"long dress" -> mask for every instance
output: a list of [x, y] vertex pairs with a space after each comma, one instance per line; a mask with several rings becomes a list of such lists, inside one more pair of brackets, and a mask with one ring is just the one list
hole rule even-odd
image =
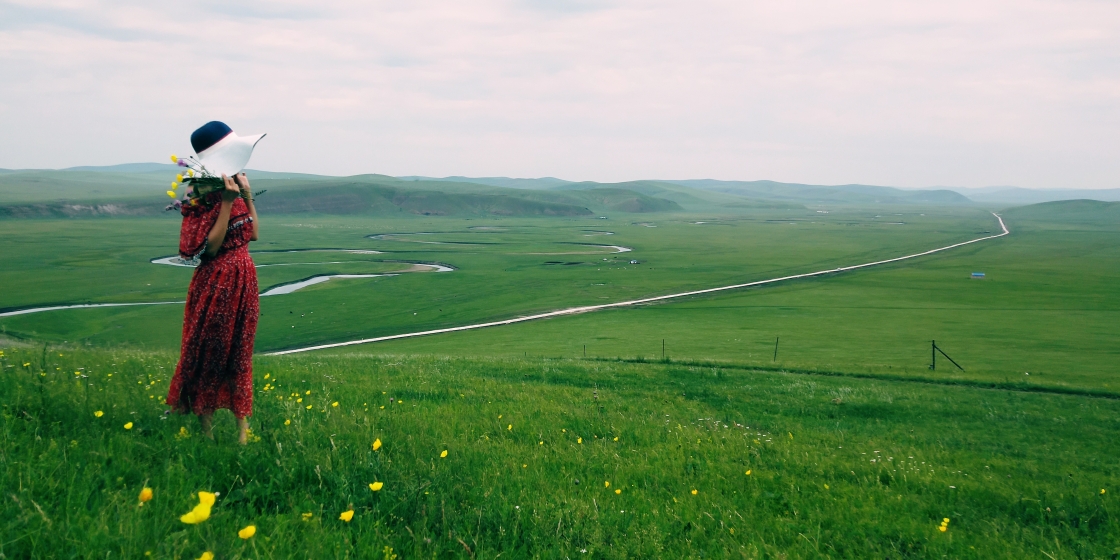
[[217, 256], [206, 257], [207, 237], [218, 217], [221, 193], [211, 193], [206, 200], [210, 204], [183, 205], [179, 252], [181, 258], [189, 263], [198, 263], [189, 287], [185, 309], [181, 353], [168, 393], [167, 404], [180, 413], [209, 414], [220, 408], [229, 408], [238, 419], [252, 415], [252, 354], [259, 313], [258, 285], [254, 264], [248, 252], [248, 246], [252, 233], [252, 219], [244, 202], [239, 198], [233, 202], [226, 236]]

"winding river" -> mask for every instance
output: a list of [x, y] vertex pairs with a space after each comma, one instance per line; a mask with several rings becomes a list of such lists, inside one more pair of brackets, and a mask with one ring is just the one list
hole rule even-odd
[[[392, 273], [366, 274], [340, 274], [320, 275], [293, 282], [272, 286], [260, 294], [261, 297], [290, 294], [307, 287], [334, 279], [347, 279], [385, 277], [391, 277], [406, 273], [425, 272], [453, 272], [454, 268], [439, 264], [417, 263], [400, 263], [411, 265], [408, 269]], [[41, 312], [71, 309], [181, 304], [185, 301], [165, 301], [159, 302], [116, 303], [94, 303], [50, 306], [15, 310], [0, 313], [0, 318]], [[383, 254], [379, 251], [342, 249], [299, 249], [301, 250], [254, 251], [254, 254], [265, 253], [337, 252], [356, 254]], [[170, 256], [150, 259], [152, 264], [195, 268], [177, 256]], [[322, 262], [255, 264], [256, 268], [275, 266], [337, 264], [349, 264], [361, 261], [326, 261]]]

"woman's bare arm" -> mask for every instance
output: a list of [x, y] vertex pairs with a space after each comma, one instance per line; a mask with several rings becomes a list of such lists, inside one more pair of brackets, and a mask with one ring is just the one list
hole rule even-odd
[[246, 175], [242, 172], [236, 177], [241, 193], [252, 219], [251, 225], [252, 229], [251, 241], [257, 241], [259, 237], [258, 220], [257, 212], [255, 206], [252, 196], [252, 192]]
[[223, 175], [223, 179], [225, 183], [225, 189], [222, 193], [222, 199], [218, 218], [208, 234], [207, 239], [206, 255], [211, 258], [216, 256], [220, 250], [226, 235], [233, 202], [240, 194], [236, 182], [232, 179]]

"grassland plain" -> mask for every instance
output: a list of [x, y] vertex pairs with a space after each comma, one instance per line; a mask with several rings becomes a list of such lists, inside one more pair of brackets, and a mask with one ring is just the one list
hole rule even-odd
[[[618, 218], [461, 219], [416, 217], [407, 219], [265, 216], [262, 241], [254, 250], [341, 248], [384, 251], [381, 255], [312, 257], [307, 253], [257, 256], [262, 262], [352, 261], [347, 264], [266, 267], [259, 270], [262, 287], [322, 274], [363, 272], [362, 262], [370, 264], [370, 272], [386, 272], [384, 261], [437, 262], [455, 266], [451, 274], [413, 274], [390, 278], [332, 281], [288, 295], [264, 299], [257, 348], [263, 350], [451, 326], [583, 304], [599, 303], [767, 278], [907, 253], [969, 239], [996, 226], [991, 216], [978, 209], [910, 209], [897, 216], [863, 207], [822, 214], [809, 210], [755, 210], [721, 220], [676, 214]], [[182, 299], [191, 270], [150, 264], [150, 258], [174, 254], [178, 220], [166, 219], [0, 220], [0, 232], [13, 248], [0, 275], [0, 308], [43, 306], [62, 303], [169, 301]], [[179, 306], [59, 311], [0, 319], [0, 329], [17, 338], [171, 348], [178, 346]], [[633, 252], [615, 253], [604, 244], [631, 247]]]
[[[0, 552], [7, 557], [194, 558], [209, 550], [221, 558], [537, 557], [542, 558], [1107, 558], [1120, 553], [1116, 513], [1118, 400], [672, 365], [595, 363], [575, 360], [401, 357], [365, 354], [258, 357], [253, 439], [247, 447], [236, 446], [231, 418], [219, 417], [216, 443], [198, 436], [194, 419], [165, 415], [161, 403], [176, 356], [171, 352], [8, 347], [0, 359], [0, 470], [6, 495], [0, 506]], [[199, 491], [221, 492], [208, 521], [185, 525], [178, 518], [193, 508]], [[254, 524], [257, 536], [242, 541], [237, 532]], [[155, 497], [141, 506], [138, 495], [147, 486]]]
[[[887, 375], [951, 382], [977, 381], [1033, 388], [1084, 388], [1120, 394], [1120, 330], [1120, 226], [1106, 214], [1064, 211], [1081, 203], [1057, 203], [1054, 208], [1026, 208], [1006, 213], [1011, 236], [916, 260], [827, 278], [669, 303], [586, 314], [521, 325], [378, 343], [377, 351], [398, 354], [581, 357], [585, 347], [588, 357], [660, 359], [663, 339], [673, 360], [731, 362], [747, 366], [824, 372]], [[929, 372], [930, 340], [934, 340], [967, 369], [963, 373], [939, 356], [937, 372]], [[985, 280], [970, 280], [972, 271], [985, 271]], [[780, 337], [777, 361], [773, 356], [776, 337]]]

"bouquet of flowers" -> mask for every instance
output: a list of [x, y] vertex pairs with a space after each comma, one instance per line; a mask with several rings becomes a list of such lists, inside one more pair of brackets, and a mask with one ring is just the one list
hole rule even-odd
[[[224, 190], [225, 186], [223, 179], [210, 173], [202, 163], [194, 157], [180, 158], [175, 155], [171, 155], [172, 162], [185, 169], [177, 175], [166, 193], [173, 201], [164, 210], [178, 210], [185, 204], [193, 205], [206, 204], [206, 196], [211, 193]], [[241, 198], [251, 199], [254, 194], [247, 189], [242, 189]], [[181, 196], [178, 192], [179, 187], [184, 187]], [[254, 195], [264, 194], [264, 190], [258, 192]]]

